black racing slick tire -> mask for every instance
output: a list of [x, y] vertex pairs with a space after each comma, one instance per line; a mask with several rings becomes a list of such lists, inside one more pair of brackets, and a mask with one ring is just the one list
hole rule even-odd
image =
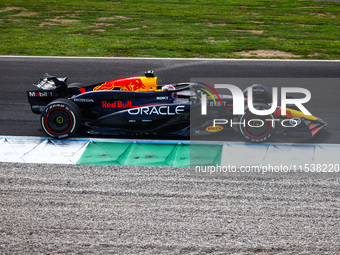
[[[260, 143], [267, 142], [271, 139], [275, 132], [275, 125], [276, 125], [275, 121], [276, 117], [275, 113], [270, 114], [262, 116], [253, 114], [247, 107], [244, 114], [238, 119], [239, 124], [238, 127], [240, 132], [244, 138], [246, 142], [256, 143]], [[269, 109], [269, 105], [260, 103], [254, 106], [256, 109], [261, 110]]]
[[41, 125], [45, 133], [52, 138], [61, 139], [67, 138], [72, 136], [76, 133], [80, 126], [81, 122], [81, 113], [78, 106], [72, 101], [64, 98], [60, 98], [51, 102], [51, 103], [46, 106], [41, 115]]

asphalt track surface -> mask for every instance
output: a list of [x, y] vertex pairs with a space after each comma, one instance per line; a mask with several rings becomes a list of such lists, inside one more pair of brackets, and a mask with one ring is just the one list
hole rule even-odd
[[[0, 163], [0, 254], [298, 254], [338, 254], [340, 247], [339, 173], [279, 173], [225, 173], [219, 174], [199, 173], [193, 168], [54, 165]], [[160, 83], [171, 83], [187, 81], [191, 78], [309, 78], [339, 78], [340, 62], [268, 61], [121, 59], [28, 58], [22, 57], [14, 58], [0, 57], [0, 135], [44, 136], [39, 127], [39, 116], [31, 114], [25, 92], [47, 72], [60, 76], [68, 76], [70, 82], [81, 82], [89, 84], [130, 75], [143, 75], [144, 70], [153, 69], [158, 76]], [[311, 88], [313, 94], [322, 95], [321, 111], [314, 113], [319, 107], [312, 105], [310, 111], [329, 122], [327, 113], [336, 118], [338, 108], [335, 103], [339, 89], [334, 83], [332, 92], [324, 92], [324, 86]], [[323, 143], [339, 143], [339, 130], [334, 122], [318, 138]]]
[[[277, 85], [277, 81], [282, 82], [282, 79], [295, 78], [300, 79], [302, 83], [296, 85], [309, 89], [312, 94], [312, 99], [307, 108], [315, 115], [327, 122], [328, 126], [309, 142], [316, 143], [333, 143], [340, 144], [340, 118], [338, 100], [340, 92], [339, 82], [340, 74], [340, 61], [288, 61], [232, 60], [194, 59], [143, 59], [133, 58], [129, 59], [119, 58], [69, 58], [47, 57], [0, 57], [0, 135], [27, 136], [46, 136], [40, 127], [39, 116], [31, 113], [27, 100], [26, 91], [34, 89], [32, 84], [38, 82], [45, 72], [61, 77], [67, 76], [69, 83], [80, 82], [88, 85], [122, 77], [141, 75], [147, 70], [154, 70], [159, 79], [159, 84], [187, 82], [191, 79], [222, 78], [228, 83], [234, 79], [246, 79], [249, 84], [244, 84], [245, 87], [257, 83], [262, 83], [263, 79], [272, 79], [273, 83], [265, 84], [269, 88]], [[237, 135], [223, 138], [220, 140], [243, 140]]]

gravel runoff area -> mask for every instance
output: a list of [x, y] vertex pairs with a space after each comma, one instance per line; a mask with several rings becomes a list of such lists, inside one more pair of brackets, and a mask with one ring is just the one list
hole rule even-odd
[[189, 168], [97, 166], [65, 165], [44, 165], [0, 163], [0, 254], [110, 254], [237, 254], [339, 254], [340, 246], [340, 205], [339, 174], [293, 173], [246, 173], [200, 174]]

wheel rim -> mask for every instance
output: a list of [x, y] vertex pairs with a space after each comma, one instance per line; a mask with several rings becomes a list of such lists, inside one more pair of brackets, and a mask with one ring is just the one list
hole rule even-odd
[[72, 126], [72, 118], [69, 112], [62, 108], [58, 108], [51, 110], [47, 115], [45, 119], [45, 124], [48, 130], [53, 133], [59, 135], [67, 133], [70, 130]]
[[250, 113], [246, 116], [245, 121], [245, 125], [243, 128], [247, 135], [253, 138], [257, 138], [257, 139], [265, 137], [270, 131], [272, 127], [272, 122], [267, 120], [271, 120], [272, 119], [268, 116], [260, 116]]

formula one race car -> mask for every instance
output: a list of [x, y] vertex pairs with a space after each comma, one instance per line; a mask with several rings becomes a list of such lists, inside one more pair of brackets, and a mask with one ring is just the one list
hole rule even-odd
[[[41, 127], [48, 136], [59, 139], [73, 136], [79, 129], [88, 134], [108, 135], [112, 136], [129, 135], [139, 135], [159, 137], [187, 137], [199, 135], [212, 135], [225, 130], [238, 130], [247, 142], [267, 142], [273, 135], [276, 129], [280, 126], [285, 135], [311, 138], [327, 124], [322, 119], [309, 115], [305, 115], [294, 106], [287, 108], [286, 115], [281, 115], [281, 110], [278, 106], [274, 112], [263, 116], [254, 115], [246, 106], [244, 114], [233, 115], [233, 96], [218, 94], [214, 88], [206, 84], [200, 83], [186, 83], [158, 85], [157, 80], [152, 71], [147, 71], [144, 77], [130, 77], [107, 81], [92, 85], [87, 85], [76, 83], [67, 84], [67, 78], [59, 78], [47, 74], [36, 86], [40, 89], [26, 92], [33, 113], [41, 114]], [[270, 109], [270, 94], [262, 85], [253, 85], [253, 105], [257, 110]], [[244, 105], [247, 106], [247, 92], [244, 92]], [[202, 108], [202, 98], [204, 103], [208, 109]]]

